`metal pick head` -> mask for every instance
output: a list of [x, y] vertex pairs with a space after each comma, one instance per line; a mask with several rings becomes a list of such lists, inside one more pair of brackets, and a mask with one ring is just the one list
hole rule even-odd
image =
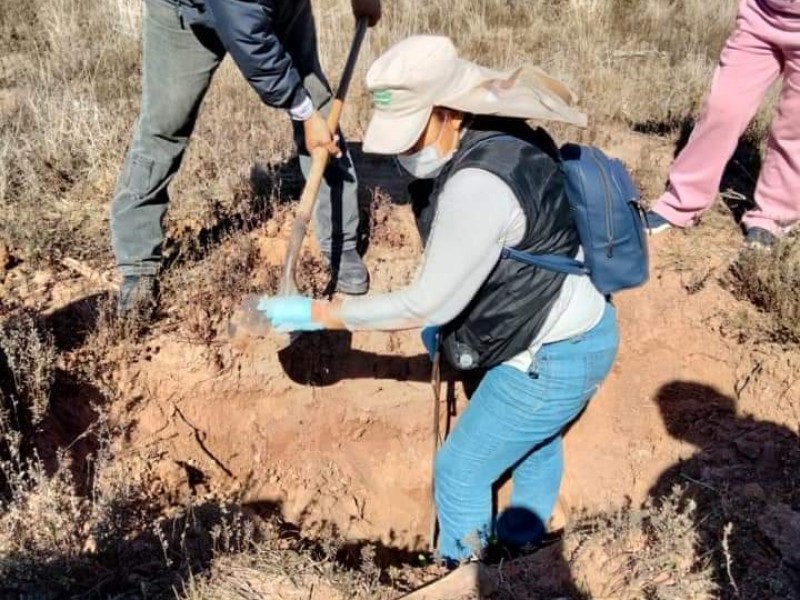
[[252, 338], [261, 338], [270, 336], [273, 332], [269, 322], [265, 315], [258, 310], [258, 304], [263, 297], [262, 295], [252, 294], [245, 297], [240, 308], [235, 311], [228, 323], [227, 330], [228, 337], [231, 339]]

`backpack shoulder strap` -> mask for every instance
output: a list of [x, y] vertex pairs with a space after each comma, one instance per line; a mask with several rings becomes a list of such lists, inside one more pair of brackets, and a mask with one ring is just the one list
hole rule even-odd
[[[514, 260], [519, 262], [551, 271], [581, 276], [590, 274], [588, 267], [582, 262], [567, 256], [553, 254], [543, 255], [539, 255], [504, 247], [501, 254], [501, 258]], [[472, 147], [475, 148], [487, 142], [503, 139], [519, 139], [507, 134], [502, 133], [483, 138]], [[558, 154], [560, 162], [561, 157]]]
[[513, 260], [548, 270], [574, 275], [589, 275], [590, 271], [584, 263], [573, 258], [561, 255], [537, 255], [504, 247], [501, 254], [501, 258]]

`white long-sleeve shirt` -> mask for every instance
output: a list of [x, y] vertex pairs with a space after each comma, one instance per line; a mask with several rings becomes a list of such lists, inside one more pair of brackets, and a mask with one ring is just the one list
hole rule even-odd
[[[343, 300], [342, 319], [349, 330], [397, 330], [447, 324], [464, 310], [488, 277], [500, 258], [503, 247], [514, 247], [523, 239], [526, 227], [526, 217], [511, 188], [498, 177], [486, 171], [472, 168], [459, 171], [445, 185], [439, 197], [439, 205], [420, 267], [412, 284], [399, 291]], [[586, 276], [568, 275], [542, 327], [527, 350], [505, 363], [525, 371], [529, 370], [536, 353], [543, 344], [574, 337], [594, 327], [602, 317], [605, 307], [605, 299]]]

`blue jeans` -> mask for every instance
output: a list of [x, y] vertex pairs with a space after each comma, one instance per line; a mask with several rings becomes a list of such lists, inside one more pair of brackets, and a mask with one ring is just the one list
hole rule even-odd
[[[564, 430], [581, 412], [609, 372], [616, 355], [619, 341], [615, 309], [608, 304], [603, 318], [593, 329], [575, 338], [544, 345], [539, 351], [529, 373], [503, 365], [492, 368], [486, 375], [437, 456], [435, 467], [435, 496], [440, 525], [439, 554], [446, 560], [459, 561], [479, 554], [494, 534], [499, 541], [518, 546], [539, 542], [556, 503], [563, 470], [562, 434]], [[513, 476], [513, 491], [509, 508], [499, 517], [496, 526], [492, 521], [492, 485], [508, 471]]]
[[[117, 183], [111, 207], [111, 240], [118, 268], [123, 275], [157, 274], [160, 266], [164, 233], [163, 222], [169, 203], [168, 187], [178, 171], [191, 136], [205, 95], [226, 52], [213, 30], [191, 26], [182, 19], [179, 7], [168, 0], [145, 0], [143, 31], [142, 98], [140, 112]], [[359, 221], [356, 172], [345, 145], [345, 156], [330, 163], [321, 186], [314, 216], [316, 233], [321, 251], [334, 254], [356, 248]], [[330, 110], [331, 91], [319, 63], [314, 21], [309, 0], [295, 0], [282, 14], [286, 22], [275, 22], [285, 47], [315, 104], [324, 115]], [[311, 159], [304, 146], [302, 123], [292, 121], [295, 140], [299, 153], [301, 170], [306, 176], [310, 170]]]

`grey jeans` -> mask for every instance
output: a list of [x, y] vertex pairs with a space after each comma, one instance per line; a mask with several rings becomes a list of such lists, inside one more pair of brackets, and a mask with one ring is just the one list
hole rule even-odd
[[[123, 275], [156, 274], [160, 267], [164, 217], [169, 203], [168, 186], [178, 170], [194, 127], [200, 106], [214, 75], [226, 52], [213, 30], [201, 27], [189, 27], [182, 18], [178, 7], [164, 0], [146, 0], [143, 34], [142, 98], [140, 112], [117, 184], [111, 208], [111, 239], [117, 265]], [[315, 217], [315, 229], [321, 250], [328, 253], [356, 248], [358, 224], [357, 178], [350, 155], [346, 150], [344, 156], [328, 167], [319, 195]], [[319, 64], [314, 23], [309, 0], [293, 0], [294, 13], [288, 16], [280, 37], [315, 104], [325, 114], [330, 107], [331, 91]], [[295, 142], [299, 152], [301, 169], [306, 176], [310, 166], [310, 158], [304, 146], [302, 123], [293, 122]]]

